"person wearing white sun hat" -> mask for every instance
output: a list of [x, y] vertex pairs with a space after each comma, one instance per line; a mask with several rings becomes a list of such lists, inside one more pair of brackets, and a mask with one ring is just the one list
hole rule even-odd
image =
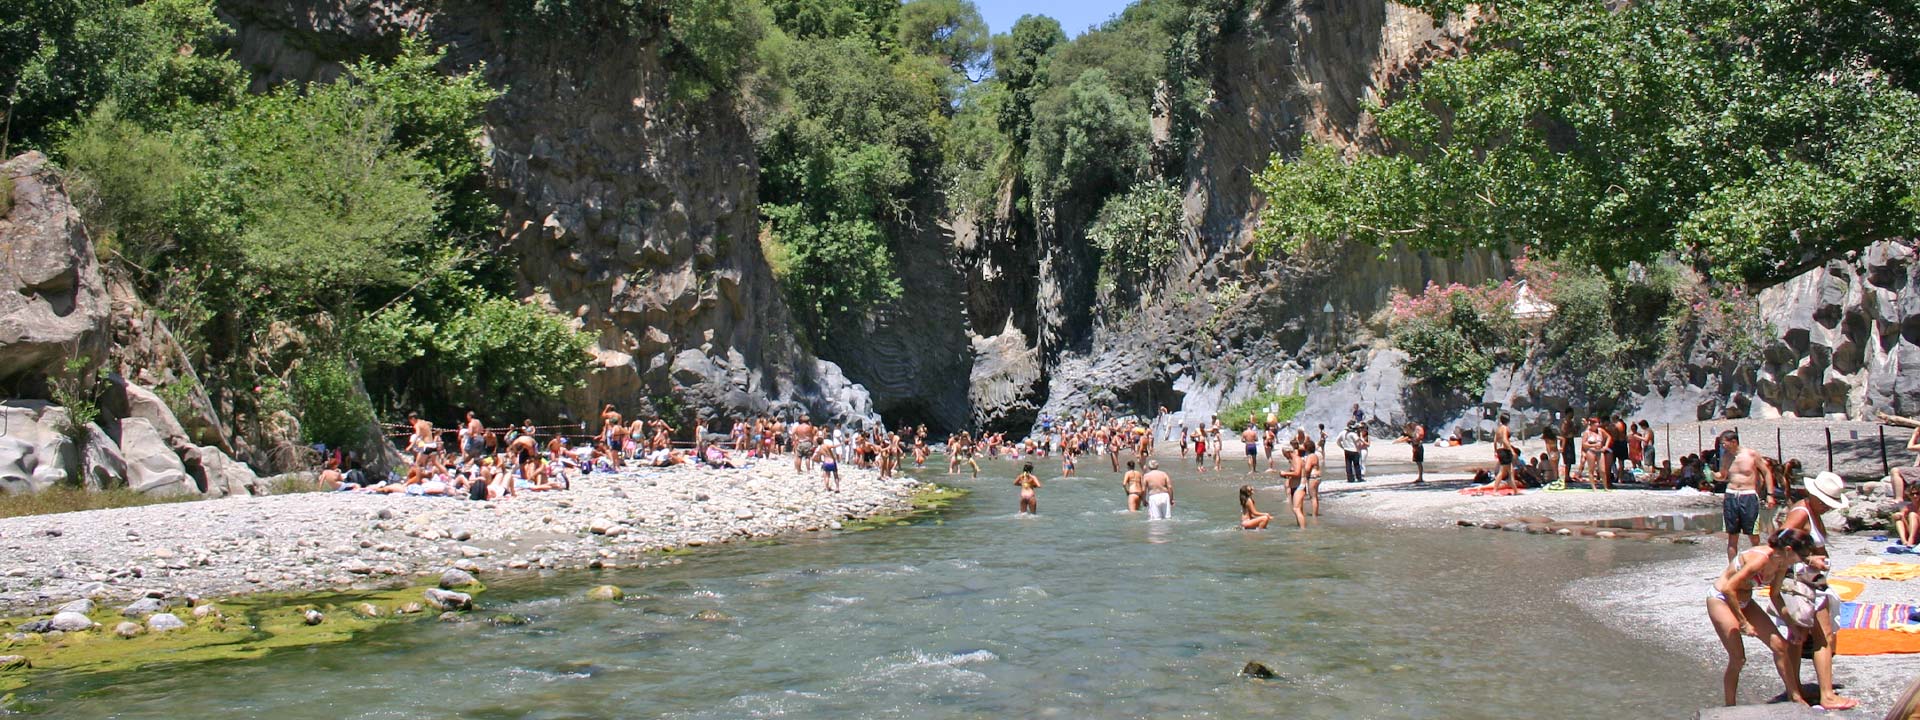
[[[1845, 510], [1850, 504], [1845, 495], [1845, 484], [1841, 476], [1826, 470], [1807, 480], [1803, 488], [1804, 496], [1794, 503], [1780, 524], [1782, 529], [1794, 529], [1808, 533], [1814, 546], [1807, 560], [1808, 564], [1824, 573], [1831, 570], [1827, 546], [1827, 536], [1822, 515], [1831, 510]], [[1821, 694], [1819, 705], [1828, 710], [1843, 710], [1857, 706], [1858, 700], [1841, 696], [1835, 692], [1832, 675], [1834, 624], [1833, 613], [1840, 599], [1826, 592], [1816, 606], [1817, 633], [1808, 638], [1808, 643], [1816, 643], [1813, 659]], [[1791, 661], [1794, 677], [1798, 676], [1798, 654]]]

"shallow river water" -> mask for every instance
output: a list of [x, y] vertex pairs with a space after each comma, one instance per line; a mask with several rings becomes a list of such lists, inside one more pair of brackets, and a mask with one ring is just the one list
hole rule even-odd
[[[28, 691], [37, 707], [60, 718], [602, 718], [611, 717], [982, 718], [987, 717], [1378, 718], [1684, 717], [1717, 697], [1717, 669], [1611, 630], [1562, 596], [1564, 582], [1626, 563], [1674, 557], [1675, 547], [1443, 529], [1392, 532], [1333, 521], [1307, 530], [1239, 531], [1234, 496], [1240, 476], [1178, 477], [1174, 521], [1151, 524], [1127, 512], [1111, 474], [1047, 481], [1037, 517], [1017, 517], [1009, 466], [995, 464], [983, 478], [952, 483], [975, 492], [942, 513], [903, 527], [701, 551], [679, 566], [496, 581], [481, 611], [531, 615], [531, 625], [411, 623], [382, 628], [346, 644], [281, 652], [259, 659], [52, 679]], [[630, 596], [618, 605], [583, 601], [585, 588], [610, 581]], [[1249, 659], [1265, 662], [1284, 677], [1261, 682], [1235, 676]], [[732, 617], [731, 622], [698, 622], [689, 616], [711, 608]], [[1277, 491], [1262, 490], [1263, 510], [1286, 512]]]

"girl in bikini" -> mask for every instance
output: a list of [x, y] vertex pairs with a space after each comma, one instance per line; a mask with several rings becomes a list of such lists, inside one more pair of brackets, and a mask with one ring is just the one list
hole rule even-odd
[[1020, 488], [1019, 509], [1020, 514], [1037, 514], [1037, 503], [1036, 490], [1042, 486], [1041, 481], [1032, 472], [1033, 467], [1030, 462], [1023, 466], [1023, 472], [1014, 480], [1014, 484]]
[[1781, 581], [1790, 567], [1811, 552], [1812, 542], [1806, 533], [1786, 528], [1772, 535], [1765, 546], [1752, 548], [1736, 556], [1715, 582], [1705, 601], [1709, 618], [1727, 653], [1728, 663], [1723, 675], [1724, 702], [1730, 707], [1736, 704], [1737, 684], [1746, 659], [1742, 635], [1759, 638], [1773, 654], [1776, 668], [1786, 686], [1788, 698], [1805, 705], [1789, 656], [1798, 656], [1798, 649], [1779, 634], [1772, 619], [1753, 602], [1755, 587], [1764, 585], [1770, 588], [1769, 599], [1779, 611], [1782, 605]]
[[1273, 518], [1271, 514], [1258, 511], [1253, 498], [1254, 490], [1251, 485], [1243, 485], [1239, 491], [1239, 501], [1242, 513], [1241, 527], [1245, 530], [1265, 530]]

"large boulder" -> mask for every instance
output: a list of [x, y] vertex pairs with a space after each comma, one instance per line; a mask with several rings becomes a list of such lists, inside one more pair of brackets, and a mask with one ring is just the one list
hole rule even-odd
[[36, 401], [12, 401], [0, 406], [0, 493], [38, 492], [76, 478], [79, 472], [80, 456], [75, 444], [65, 433], [70, 421], [67, 409]]
[[0, 382], [39, 377], [58, 371], [68, 359], [84, 355], [97, 361], [106, 354], [108, 303], [94, 251], [83, 230], [80, 217], [63, 190], [56, 173], [42, 153], [29, 152], [0, 164], [0, 175], [10, 180], [11, 198], [5, 217], [0, 217], [0, 247], [5, 247], [7, 260], [0, 268]]
[[176, 452], [184, 452], [194, 444], [187, 432], [165, 401], [151, 390], [117, 375], [108, 375], [103, 405], [107, 412], [123, 420], [137, 418], [146, 420]]
[[182, 455], [182, 460], [189, 474], [204, 493], [210, 497], [261, 494], [262, 481], [249, 467], [233, 459], [217, 448], [210, 446], [193, 446]]
[[79, 482], [88, 490], [100, 490], [126, 486], [127, 481], [127, 463], [119, 448], [109, 436], [97, 425], [88, 425], [88, 438], [81, 453]]
[[193, 494], [198, 492], [197, 485], [178, 456], [151, 422], [143, 418], [128, 418], [121, 421], [121, 449], [127, 464], [127, 480], [130, 488], [141, 493], [157, 495]]

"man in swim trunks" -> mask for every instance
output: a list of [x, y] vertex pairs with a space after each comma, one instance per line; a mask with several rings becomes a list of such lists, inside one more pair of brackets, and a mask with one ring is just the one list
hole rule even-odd
[[1123, 487], [1126, 494], [1126, 500], [1128, 512], [1138, 512], [1143, 501], [1144, 487], [1141, 471], [1137, 470], [1135, 461], [1128, 461], [1126, 474], [1123, 478]]
[[829, 439], [817, 446], [814, 450], [813, 460], [818, 463], [820, 469], [823, 474], [823, 486], [825, 490], [836, 493], [840, 492], [840, 476], [838, 472], [835, 441]]
[[1424, 484], [1424, 441], [1426, 434], [1424, 426], [1417, 422], [1409, 422], [1405, 427], [1402, 436], [1394, 442], [1404, 442], [1410, 444], [1412, 461], [1416, 468], [1417, 475], [1412, 484]]
[[814, 459], [816, 446], [818, 438], [818, 432], [810, 422], [810, 416], [803, 415], [799, 422], [795, 423], [790, 432], [790, 436], [794, 445], [795, 459], [794, 465], [796, 472], [808, 472]]
[[1511, 440], [1510, 415], [1503, 412], [1499, 417], [1494, 436], [1495, 453], [1498, 465], [1495, 477], [1491, 485], [1493, 489], [1509, 488], [1517, 492], [1520, 488], [1518, 480], [1515, 474], [1514, 462], [1519, 453]]
[[1718, 442], [1722, 456], [1731, 459], [1723, 462], [1720, 479], [1727, 483], [1723, 501], [1723, 517], [1727, 539], [1727, 554], [1730, 561], [1738, 554], [1738, 537], [1743, 534], [1749, 537], [1749, 547], [1760, 545], [1757, 528], [1763, 496], [1769, 510], [1777, 504], [1772, 496], [1773, 480], [1764, 456], [1751, 448], [1742, 448], [1737, 431], [1727, 430], [1720, 435]]
[[1244, 445], [1244, 449], [1250, 472], [1257, 472], [1259, 433], [1254, 423], [1249, 422], [1244, 428], [1241, 434], [1241, 439]]
[[1148, 472], [1143, 476], [1149, 520], [1170, 520], [1171, 508], [1173, 504], [1171, 477], [1160, 469], [1157, 460], [1149, 460], [1147, 464]]
[[469, 411], [466, 415], [465, 424], [463, 431], [464, 440], [462, 449], [464, 457], [470, 461], [485, 453], [486, 447], [485, 440], [486, 428], [473, 411]]

